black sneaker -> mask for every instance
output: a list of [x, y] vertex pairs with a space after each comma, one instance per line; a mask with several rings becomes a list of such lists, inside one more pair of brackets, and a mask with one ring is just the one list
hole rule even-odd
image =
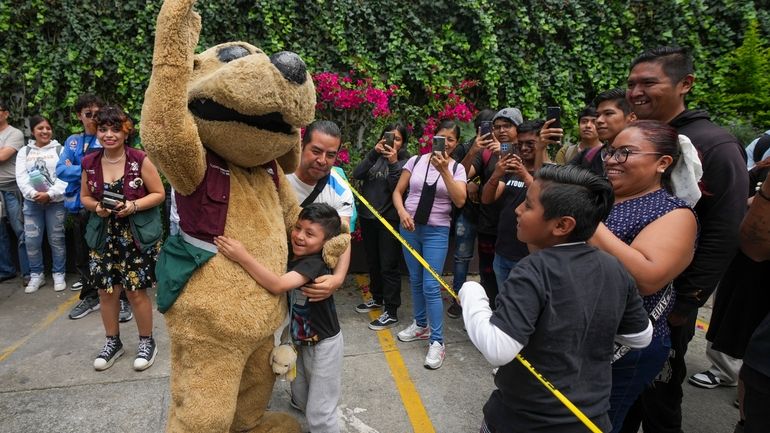
[[450, 305], [447, 310], [447, 316], [450, 318], [454, 319], [458, 318], [462, 316], [462, 309], [460, 305], [455, 301], [452, 301]]
[[384, 312], [379, 318], [371, 322], [368, 326], [371, 329], [377, 331], [387, 329], [392, 327], [398, 324], [398, 318], [394, 316], [391, 316], [388, 312]]
[[137, 352], [137, 356], [134, 362], [133, 366], [136, 371], [143, 371], [150, 367], [154, 362], [157, 352], [157, 346], [152, 336], [140, 339]]
[[367, 313], [374, 310], [381, 309], [383, 305], [379, 302], [378, 302], [373, 299], [369, 299], [364, 303], [357, 305], [355, 309], [357, 313]]
[[124, 323], [129, 321], [133, 319], [133, 314], [132, 309], [130, 303], [120, 298], [120, 303], [119, 322]]
[[74, 320], [84, 317], [90, 313], [96, 311], [100, 309], [100, 305], [98, 297], [94, 296], [91, 296], [79, 301], [73, 308], [69, 314], [69, 318]]
[[123, 355], [124, 351], [122, 343], [118, 336], [108, 336], [105, 345], [97, 357], [94, 362], [94, 368], [98, 371], [106, 370], [112, 366], [116, 359]]

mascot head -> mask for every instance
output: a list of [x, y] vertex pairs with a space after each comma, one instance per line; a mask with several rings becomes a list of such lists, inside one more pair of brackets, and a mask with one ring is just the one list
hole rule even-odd
[[244, 167], [258, 166], [276, 159], [287, 173], [294, 172], [299, 160], [300, 128], [312, 121], [315, 114], [315, 89], [311, 78], [302, 59], [296, 54], [284, 51], [269, 57], [255, 46], [242, 42], [232, 42], [215, 46], [195, 56], [192, 73], [188, 87], [188, 108], [195, 120], [201, 141], [207, 147], [232, 163]]

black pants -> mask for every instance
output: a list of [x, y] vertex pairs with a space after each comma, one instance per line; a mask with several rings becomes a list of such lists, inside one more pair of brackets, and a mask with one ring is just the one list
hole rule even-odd
[[744, 429], [745, 433], [765, 433], [770, 432], [770, 412], [767, 411], [770, 406], [770, 378], [759, 371], [752, 368], [744, 363], [740, 373], [740, 378], [744, 382], [745, 392], [743, 403], [745, 418]]
[[97, 291], [90, 282], [89, 259], [89, 249], [85, 239], [86, 228], [88, 220], [90, 216], [90, 212], [82, 208], [78, 213], [72, 215], [73, 227], [72, 232], [74, 237], [73, 244], [75, 252], [75, 266], [80, 276], [80, 280], [82, 284], [82, 288], [79, 295], [79, 299], [82, 300], [91, 297], [98, 297]]
[[478, 243], [479, 268], [480, 278], [480, 283], [484, 289], [489, 299], [490, 305], [493, 310], [495, 309], [495, 302], [498, 291], [497, 280], [494, 271], [493, 265], [495, 253], [495, 247], [497, 236], [483, 233], [477, 233]]
[[[361, 218], [358, 220], [361, 225], [363, 239], [370, 276], [370, 289], [373, 300], [384, 303], [384, 310], [393, 317], [397, 317], [397, 311], [401, 304], [401, 278], [399, 272], [399, 259], [402, 253], [400, 243], [378, 219]], [[399, 221], [388, 221], [394, 228], [399, 226]]]
[[641, 423], [644, 433], [681, 433], [682, 415], [681, 406], [683, 394], [682, 384], [687, 376], [686, 365], [684, 360], [688, 345], [695, 333], [695, 324], [697, 317], [697, 309], [688, 316], [686, 323], [681, 326], [671, 328], [671, 354], [660, 373], [651, 386], [644, 391], [629, 411], [625, 419], [621, 433], [631, 432], [636, 433]]

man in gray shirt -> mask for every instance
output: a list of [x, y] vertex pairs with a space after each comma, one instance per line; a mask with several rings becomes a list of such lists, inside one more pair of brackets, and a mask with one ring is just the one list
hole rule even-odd
[[[16, 235], [18, 242], [18, 254], [21, 271], [25, 281], [29, 278], [30, 272], [25, 244], [21, 194], [16, 183], [15, 172], [16, 153], [24, 144], [24, 135], [20, 130], [9, 125], [8, 120], [10, 114], [8, 105], [0, 99], [0, 200], [2, 204], [2, 216], [6, 217]], [[0, 222], [0, 282], [16, 277], [17, 272], [11, 252], [11, 246], [4, 217]]]

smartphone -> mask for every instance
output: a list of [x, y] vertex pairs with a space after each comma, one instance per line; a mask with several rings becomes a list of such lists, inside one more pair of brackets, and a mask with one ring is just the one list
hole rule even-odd
[[513, 145], [510, 143], [501, 143], [500, 146], [500, 156], [501, 158], [510, 153], [513, 151]]
[[433, 139], [432, 148], [432, 152], [445, 152], [446, 150], [446, 138], [442, 136], [434, 136]]
[[393, 148], [395, 135], [393, 131], [389, 131], [384, 133], [383, 137], [385, 141], [385, 145], [390, 148], [392, 149]]
[[546, 112], [546, 121], [552, 119], [556, 120], [550, 124], [550, 128], [562, 128], [560, 121], [561, 108], [558, 106], [548, 106]]
[[480, 124], [480, 136], [483, 137], [488, 134], [492, 133], [492, 122], [488, 121], [482, 121]]

